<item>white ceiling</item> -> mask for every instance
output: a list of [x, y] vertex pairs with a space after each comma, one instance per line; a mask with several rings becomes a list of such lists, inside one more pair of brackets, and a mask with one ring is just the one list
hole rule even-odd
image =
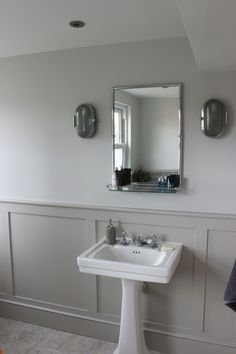
[[[200, 70], [214, 71], [231, 70], [236, 70], [236, 48], [234, 38], [236, 31], [236, 0], [0, 0], [0, 58], [25, 54], [96, 45], [126, 42], [187, 36], [193, 51], [196, 62]], [[68, 27], [68, 22], [77, 19], [86, 22], [86, 27], [81, 30]]]
[[186, 31], [190, 43], [197, 63], [200, 70], [207, 71], [215, 71], [236, 70], [236, 47], [235, 43], [236, 27], [236, 0], [176, 0]]
[[[177, 6], [174, 0], [0, 0], [0, 57], [13, 56], [23, 54], [94, 45], [117, 43], [173, 37], [185, 36], [185, 31], [178, 10]], [[77, 19], [86, 22], [86, 27], [82, 29], [73, 29], [68, 26], [68, 22]]]

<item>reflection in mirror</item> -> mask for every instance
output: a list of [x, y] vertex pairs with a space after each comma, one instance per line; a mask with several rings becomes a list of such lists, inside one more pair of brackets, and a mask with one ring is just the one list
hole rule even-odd
[[167, 192], [174, 192], [179, 188], [181, 183], [182, 149], [182, 125], [181, 84], [169, 84], [167, 85], [161, 85], [137, 87], [119, 87], [113, 89], [113, 172], [112, 185], [108, 187], [111, 190], [134, 191]]

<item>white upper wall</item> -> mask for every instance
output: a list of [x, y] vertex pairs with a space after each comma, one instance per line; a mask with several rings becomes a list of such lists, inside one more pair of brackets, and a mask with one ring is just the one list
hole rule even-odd
[[[23, 56], [0, 60], [0, 199], [6, 199], [120, 206], [157, 209], [236, 213], [236, 190], [233, 185], [234, 177], [236, 173], [235, 155], [236, 147], [236, 127], [234, 123], [236, 74], [232, 73], [203, 75], [198, 72], [189, 43], [183, 39], [150, 41], [76, 49], [40, 54]], [[166, 83], [184, 83], [184, 190], [174, 195], [108, 192], [105, 186], [111, 182], [111, 129], [112, 87], [120, 85], [134, 85]], [[205, 100], [213, 97], [222, 99], [229, 108], [229, 126], [225, 135], [218, 139], [209, 139], [200, 132], [200, 109]], [[72, 123], [72, 118], [77, 106], [84, 102], [93, 104], [98, 112], [98, 132], [93, 139], [83, 139], [78, 137]]]

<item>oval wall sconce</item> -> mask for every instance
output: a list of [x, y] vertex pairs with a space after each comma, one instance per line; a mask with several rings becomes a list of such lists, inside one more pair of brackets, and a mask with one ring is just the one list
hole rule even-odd
[[220, 137], [225, 132], [226, 124], [227, 126], [228, 113], [224, 104], [224, 103], [217, 99], [211, 99], [207, 101], [206, 101], [202, 107], [201, 112], [201, 129], [204, 134], [208, 137], [215, 137], [213, 138]]
[[91, 138], [96, 132], [96, 111], [94, 107], [90, 104], [85, 103], [78, 106], [78, 107], [73, 117], [74, 121], [74, 127], [76, 128], [78, 135], [79, 136], [83, 138]]

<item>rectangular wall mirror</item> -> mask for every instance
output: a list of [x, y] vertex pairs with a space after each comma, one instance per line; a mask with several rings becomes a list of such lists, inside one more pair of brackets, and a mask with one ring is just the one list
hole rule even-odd
[[109, 187], [109, 190], [116, 191], [139, 192], [159, 192], [174, 193], [181, 187], [182, 171], [183, 120], [182, 113], [182, 84], [165, 84], [161, 85], [146, 85], [138, 87], [130, 86], [113, 88], [112, 142], [112, 183]]

